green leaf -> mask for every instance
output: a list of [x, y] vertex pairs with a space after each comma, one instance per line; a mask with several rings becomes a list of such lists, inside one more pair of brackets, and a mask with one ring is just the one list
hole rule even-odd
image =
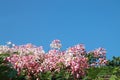
[[112, 75], [109, 80], [116, 80], [118, 78], [114, 75]]

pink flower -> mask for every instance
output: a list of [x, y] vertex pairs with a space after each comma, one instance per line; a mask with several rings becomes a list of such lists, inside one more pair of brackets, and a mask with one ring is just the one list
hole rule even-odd
[[[96, 61], [90, 64], [88, 62], [88, 58], [86, 57], [87, 53], [83, 44], [79, 44], [69, 48], [68, 49], [64, 51], [60, 51], [59, 49], [60, 49], [62, 45], [60, 41], [61, 40], [53, 40], [51, 44], [49, 45], [54, 49], [49, 50], [46, 54], [45, 52], [41, 46], [39, 47], [35, 46], [31, 44], [30, 43], [25, 45], [15, 46], [11, 48], [4, 46], [0, 47], [0, 53], [4, 52], [7, 53], [9, 52], [11, 55], [5, 59], [13, 65], [13, 69], [14, 67], [18, 72], [19, 75], [21, 71], [26, 71], [27, 75], [30, 75], [30, 73], [36, 75], [36, 76], [40, 74], [38, 73], [49, 71], [55, 72], [58, 71], [58, 72], [63, 68], [72, 73], [72, 74], [76, 79], [81, 77], [85, 75], [85, 69], [89, 68], [89, 66], [104, 65], [108, 62], [107, 61], [105, 57], [106, 55], [106, 50], [102, 48], [99, 48], [93, 51], [92, 52], [93, 57], [97, 59]], [[18, 54], [13, 54], [16, 52]]]
[[103, 48], [99, 48], [95, 50], [94, 51], [94, 57], [105, 57], [106, 53], [106, 50]]
[[60, 41], [61, 40], [56, 39], [55, 41], [54, 39], [50, 45], [51, 48], [60, 49], [62, 45]]

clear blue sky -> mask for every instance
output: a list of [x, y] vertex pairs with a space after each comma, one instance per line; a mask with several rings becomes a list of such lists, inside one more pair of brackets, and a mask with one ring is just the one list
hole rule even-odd
[[74, 45], [78, 43], [84, 43], [88, 51], [99, 47], [104, 47], [107, 51], [107, 57], [110, 58], [114, 55], [115, 56], [120, 56], [120, 0], [0, 0], [0, 44], [3, 44], [8, 41], [12, 41], [14, 43], [20, 45], [18, 44], [32, 43], [36, 45], [40, 45], [44, 46], [45, 50], [48, 50], [50, 42], [55, 39], [59, 39], [62, 41], [63, 47], [62, 49], [66, 49], [68, 47]]

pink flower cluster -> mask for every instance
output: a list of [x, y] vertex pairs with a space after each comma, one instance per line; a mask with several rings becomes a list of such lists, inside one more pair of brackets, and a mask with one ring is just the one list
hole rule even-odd
[[50, 45], [51, 48], [60, 49], [62, 45], [60, 40], [56, 39], [55, 41], [54, 39]]
[[88, 67], [87, 58], [83, 57], [79, 58], [80, 57], [75, 57], [74, 59], [70, 61], [70, 65], [72, 72], [73, 75], [77, 78], [81, 77], [79, 76], [84, 76], [85, 74], [85, 69], [89, 68]]
[[72, 47], [68, 48], [68, 50], [66, 50], [66, 53], [70, 54], [74, 56], [84, 56], [86, 53], [85, 48], [83, 44], [79, 44], [77, 45], [76, 45]]
[[[18, 73], [19, 75], [21, 71], [26, 71], [28, 76], [31, 73], [37, 75], [42, 72], [50, 71], [54, 72], [58, 71], [59, 72], [62, 67], [62, 66], [58, 65], [62, 63], [66, 70], [67, 71], [71, 72], [75, 78], [78, 78], [85, 75], [85, 69], [89, 68], [88, 60], [87, 56], [86, 58], [87, 53], [83, 44], [79, 44], [69, 48], [65, 51], [60, 51], [61, 45], [60, 40], [54, 40], [50, 45], [52, 49], [45, 53], [42, 47], [37, 47], [31, 44], [28, 44], [19, 46], [15, 46], [11, 48], [7, 47], [8, 46], [4, 47], [5, 46], [0, 47], [0, 51], [2, 54], [4, 50], [5, 53], [10, 52], [11, 54], [11, 56], [7, 57], [6, 60], [12, 64], [14, 68], [18, 71]], [[99, 48], [99, 49], [93, 51], [94, 53], [94, 57], [106, 56], [103, 48]], [[106, 59], [103, 60], [103, 58], [99, 58], [99, 60], [100, 64], [105, 63], [105, 61]], [[91, 64], [89, 65], [94, 65], [92, 64]], [[16, 52], [17, 54], [14, 53]]]
[[35, 73], [39, 72], [37, 71], [40, 65], [37, 61], [36, 63], [35, 56], [34, 55], [30, 55], [20, 56], [15, 54], [9, 57], [7, 57], [6, 61], [7, 59], [10, 63], [11, 61], [11, 63], [13, 66], [18, 72], [19, 75], [21, 71], [24, 70], [29, 74], [30, 73]]
[[103, 48], [100, 48], [96, 49], [93, 51], [89, 53], [91, 54], [92, 53], [95, 59], [96, 57], [98, 60], [97, 61], [92, 63], [91, 66], [102, 66], [106, 65], [108, 61], [106, 59], [106, 50]]
[[94, 53], [94, 57], [105, 57], [106, 53], [106, 50], [103, 48], [99, 48], [93, 51]]
[[37, 47], [35, 46], [29, 43], [29, 44], [17, 46], [15, 46], [11, 48], [10, 47], [5, 45], [6, 46], [0, 46], [0, 54], [7, 53], [9, 53], [11, 55], [15, 53], [18, 53], [21, 57], [23, 55], [27, 55], [31, 54], [38, 55], [44, 54], [45, 52], [42, 47], [43, 46]]

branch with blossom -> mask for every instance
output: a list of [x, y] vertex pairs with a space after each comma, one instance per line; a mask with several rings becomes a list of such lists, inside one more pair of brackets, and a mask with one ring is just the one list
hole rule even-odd
[[[78, 79], [84, 76], [85, 76], [86, 73], [85, 70], [92, 66], [96, 67], [97, 66], [102, 66], [106, 65], [107, 62], [106, 57], [106, 50], [103, 48], [99, 48], [95, 50], [88, 52], [86, 50], [84, 45], [82, 44], [78, 44], [74, 46], [70, 47], [66, 50], [65, 51], [61, 51], [60, 49], [62, 46], [61, 41], [56, 39], [57, 40], [53, 40], [50, 45], [51, 49], [46, 54], [45, 52], [42, 47], [43, 46], [38, 47], [29, 43], [30, 44], [22, 45], [19, 46], [15, 45], [10, 47], [10, 45], [13, 43], [9, 42], [9, 44], [4, 46], [0, 46], [0, 54], [10, 54], [10, 56], [5, 59], [7, 61], [11, 63], [14, 69], [16, 69], [18, 73], [18, 77], [21, 73], [22, 72], [26, 73], [24, 74], [30, 77], [35, 76], [37, 80], [39, 78], [39, 73], [44, 73], [48, 71], [52, 72], [53, 76], [57, 71], [58, 73], [62, 70], [60, 69], [64, 69], [72, 75], [74, 76], [74, 79]], [[62, 64], [64, 66], [62, 66], [58, 64]]]

